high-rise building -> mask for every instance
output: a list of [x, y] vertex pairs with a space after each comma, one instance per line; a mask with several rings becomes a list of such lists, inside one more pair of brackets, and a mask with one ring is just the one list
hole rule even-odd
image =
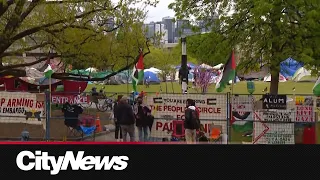
[[191, 26], [189, 20], [177, 20], [176, 31], [175, 29], [176, 33], [176, 37], [179, 38], [183, 35], [186, 36], [193, 35], [194, 33], [191, 28]]
[[164, 23], [164, 29], [168, 30], [167, 31], [167, 43], [174, 43], [175, 33], [175, 29], [174, 18], [170, 17], [164, 17], [162, 20], [163, 25]]

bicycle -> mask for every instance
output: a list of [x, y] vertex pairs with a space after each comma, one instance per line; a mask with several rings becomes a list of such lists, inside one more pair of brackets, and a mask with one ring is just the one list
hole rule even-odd
[[105, 87], [102, 87], [99, 92], [100, 93], [91, 94], [91, 96], [92, 102], [96, 104], [96, 108], [101, 112], [104, 112], [108, 110], [112, 111], [113, 109], [114, 102], [113, 97], [117, 95], [117, 93], [115, 93], [110, 96], [106, 96], [104, 91]]

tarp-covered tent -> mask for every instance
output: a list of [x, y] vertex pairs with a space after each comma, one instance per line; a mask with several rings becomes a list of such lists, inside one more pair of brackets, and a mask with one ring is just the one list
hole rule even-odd
[[150, 83], [153, 84], [159, 84], [161, 82], [156, 73], [149, 71], [144, 71], [144, 80], [145, 80]]
[[312, 77], [311, 70], [307, 70], [306, 68], [302, 67], [298, 69], [295, 73], [292, 78], [292, 80], [297, 82], [301, 82], [305, 81], [305, 82], [309, 81], [314, 82], [317, 80], [317, 77], [313, 76]]
[[262, 79], [269, 74], [269, 67], [265, 66], [262, 66], [259, 71], [251, 71], [247, 73], [237, 72], [237, 75], [241, 78], [245, 79], [246, 80], [258, 79]]
[[291, 58], [289, 58], [284, 61], [280, 63], [280, 72], [283, 76], [287, 78], [289, 77], [293, 77], [294, 73], [300, 68], [303, 67], [303, 63], [297, 61]]
[[[279, 82], [286, 82], [287, 81], [285, 77], [280, 73], [279, 74]], [[267, 82], [271, 82], [271, 74], [268, 74], [268, 75], [264, 77], [264, 81]]]
[[213, 67], [209, 65], [202, 63], [204, 64], [199, 65], [198, 68], [209, 69], [213, 69]]
[[211, 68], [216, 69], [217, 69], [217, 70], [222, 68], [222, 67], [225, 65], [221, 63], [217, 65]]
[[[188, 64], [187, 62], [187, 66], [192, 69], [196, 69], [194, 68], [198, 67], [194, 64], [189, 62]], [[181, 65], [179, 65], [174, 68], [179, 69], [181, 68]]]

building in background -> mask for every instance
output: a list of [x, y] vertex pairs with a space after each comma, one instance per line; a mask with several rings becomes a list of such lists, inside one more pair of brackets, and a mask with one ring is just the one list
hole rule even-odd
[[162, 20], [163, 25], [164, 23], [164, 28], [166, 29], [167, 33], [167, 43], [174, 43], [175, 37], [175, 25], [174, 21], [175, 21], [173, 17], [164, 17]]

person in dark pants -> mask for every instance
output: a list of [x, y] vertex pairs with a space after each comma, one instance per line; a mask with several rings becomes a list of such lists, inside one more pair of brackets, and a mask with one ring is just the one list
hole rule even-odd
[[135, 128], [134, 126], [135, 122], [135, 118], [134, 113], [132, 107], [128, 104], [128, 100], [126, 97], [122, 97], [117, 106], [115, 114], [116, 115], [118, 124], [120, 125], [123, 137], [123, 141], [126, 142], [127, 142], [127, 135], [128, 133], [130, 137], [130, 141], [133, 142], [135, 141]]
[[[116, 111], [118, 104], [123, 96], [124, 95], [118, 95], [117, 100], [114, 104], [113, 111], [114, 115], [115, 127], [115, 138], [117, 142], [122, 141], [123, 141], [122, 137], [122, 133], [120, 125], [118, 122], [116, 114]], [[120, 139], [119, 136], [119, 132], [120, 134]]]
[[151, 111], [147, 106], [143, 105], [143, 101], [142, 97], [138, 97], [137, 100], [137, 104], [135, 105], [135, 109], [136, 125], [138, 129], [139, 139], [140, 142], [144, 142], [148, 141], [149, 137], [150, 127], [150, 119]]

